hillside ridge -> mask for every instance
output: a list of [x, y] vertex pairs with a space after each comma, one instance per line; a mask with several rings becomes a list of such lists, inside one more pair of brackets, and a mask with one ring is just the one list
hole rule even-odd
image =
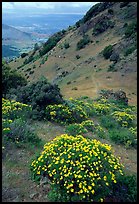
[[[28, 79], [29, 83], [38, 80], [41, 76], [45, 76], [51, 82], [58, 84], [64, 97], [79, 97], [83, 95], [86, 95], [90, 97], [95, 98], [102, 89], [115, 89], [113, 90], [123, 89], [127, 94], [131, 103], [136, 103], [136, 96], [137, 88], [136, 84], [137, 76], [137, 51], [136, 32], [137, 10], [137, 2], [131, 2], [126, 3], [122, 2], [114, 2], [108, 6], [107, 2], [101, 3], [92, 7], [96, 13], [96, 15], [88, 14], [89, 12], [78, 22], [74, 26], [70, 26], [67, 30], [63, 30], [51, 36], [51, 40], [47, 41], [44, 45], [34, 52], [33, 50], [24, 58], [21, 57], [9, 63], [12, 68], [16, 68], [20, 72]], [[112, 52], [107, 60], [103, 55], [103, 51], [107, 46], [111, 46]], [[42, 50], [46, 49], [45, 45], [47, 45], [47, 50], [46, 54], [44, 50], [40, 56]], [[83, 20], [87, 16], [88, 16], [88, 20]], [[24, 63], [26, 59], [28, 63]]]

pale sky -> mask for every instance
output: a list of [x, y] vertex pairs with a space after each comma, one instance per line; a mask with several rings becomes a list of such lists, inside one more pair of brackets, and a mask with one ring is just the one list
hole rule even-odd
[[99, 2], [2, 2], [2, 10], [3, 14], [6, 13], [17, 13], [28, 9], [28, 11], [29, 11], [35, 14], [35, 13], [39, 13], [44, 11], [48, 13], [79, 13], [84, 14], [94, 5]]

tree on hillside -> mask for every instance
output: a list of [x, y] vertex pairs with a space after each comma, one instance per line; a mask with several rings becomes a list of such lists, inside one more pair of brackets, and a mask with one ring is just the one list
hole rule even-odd
[[15, 70], [11, 70], [11, 69], [3, 60], [2, 65], [2, 93], [3, 97], [6, 97], [6, 94], [8, 94], [10, 90], [10, 89], [15, 88], [17, 88], [19, 86], [23, 86], [27, 84], [27, 83], [26, 79], [22, 76]]

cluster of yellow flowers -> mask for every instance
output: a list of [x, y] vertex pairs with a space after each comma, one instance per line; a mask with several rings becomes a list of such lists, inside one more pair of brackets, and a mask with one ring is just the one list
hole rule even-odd
[[46, 108], [46, 114], [47, 118], [53, 121], [63, 124], [72, 123], [77, 121], [77, 119], [78, 117], [78, 120], [81, 120], [88, 117], [87, 116], [86, 114], [79, 105], [75, 105], [75, 104], [71, 107], [67, 106], [69, 105], [64, 104], [61, 104], [57, 105], [48, 105]]
[[19, 111], [23, 109], [23, 107], [30, 107], [31, 108], [31, 106], [29, 106], [29, 105], [18, 102], [14, 101], [16, 100], [11, 100], [11, 101], [7, 99], [2, 98], [2, 113], [5, 117], [5, 114], [7, 117], [10, 113], [18, 110]]
[[127, 112], [121, 111], [114, 111], [111, 115], [115, 118], [117, 122], [120, 122], [118, 123], [124, 127], [126, 127], [130, 126], [131, 122], [135, 119], [135, 115], [126, 113]]
[[75, 137], [65, 134], [64, 134], [57, 137], [50, 142], [44, 145], [44, 149], [38, 158], [32, 162], [31, 167], [32, 173], [33, 171], [34, 178], [39, 177], [44, 174], [44, 172], [48, 175], [51, 180], [53, 184], [59, 185], [60, 187], [65, 189], [68, 194], [79, 196], [79, 201], [84, 199], [88, 200], [104, 201], [101, 193], [102, 188], [109, 189], [112, 183], [117, 183], [116, 178], [117, 174], [123, 174], [122, 169], [123, 165], [119, 163], [119, 159], [114, 156], [111, 151], [111, 146], [107, 144], [103, 144], [95, 139], [91, 140], [87, 139], [80, 135], [78, 135]]
[[14, 101], [16, 100], [11, 100], [11, 101], [7, 99], [2, 98], [2, 126], [3, 134], [6, 134], [10, 132], [10, 126], [9, 128], [10, 122], [11, 124], [16, 117], [17, 117], [17, 113], [19, 113], [23, 110], [28, 109], [26, 110], [31, 110], [31, 106], [29, 106], [29, 105], [18, 102]]
[[109, 113], [110, 109], [110, 104], [107, 104], [94, 102], [93, 105], [93, 107], [96, 113], [98, 114], [102, 114]]

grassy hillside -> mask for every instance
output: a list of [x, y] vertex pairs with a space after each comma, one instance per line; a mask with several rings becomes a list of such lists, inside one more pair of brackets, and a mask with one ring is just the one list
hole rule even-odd
[[[109, 8], [104, 10], [88, 20], [84, 23], [81, 23], [79, 27], [74, 26], [66, 31], [66, 32], [62, 38], [51, 51], [40, 57], [39, 52], [34, 53], [34, 60], [24, 66], [23, 65], [23, 59], [19, 58], [17, 60], [10, 63], [10, 67], [17, 68], [23, 66], [19, 70], [27, 77], [29, 82], [36, 80], [42, 76], [46, 76], [51, 81], [53, 81], [58, 84], [61, 89], [62, 93], [65, 97], [77, 97], [85, 95], [95, 98], [101, 89], [122, 89], [127, 92], [129, 98], [131, 103], [136, 104], [137, 67], [136, 36], [125, 35], [129, 31], [136, 33], [136, 29], [131, 30], [132, 24], [136, 23], [136, 18], [137, 11], [136, 2], [130, 2], [122, 8], [121, 3], [116, 3]], [[119, 54], [118, 62], [113, 65], [115, 61], [110, 61], [110, 59], [105, 59], [102, 53], [103, 49], [108, 45], [113, 45], [113, 54]], [[77, 49], [77, 43], [82, 39], [84, 35], [89, 37], [89, 43], [81, 49]], [[104, 26], [104, 31], [96, 27], [99, 23], [101, 21], [100, 27]], [[65, 48], [65, 43], [69, 43], [69, 48]], [[94, 34], [94, 29], [96, 30], [99, 34]], [[105, 26], [105, 24], [112, 24], [112, 26]], [[28, 69], [33, 70], [30, 74]], [[62, 72], [68, 72], [65, 74]]]

